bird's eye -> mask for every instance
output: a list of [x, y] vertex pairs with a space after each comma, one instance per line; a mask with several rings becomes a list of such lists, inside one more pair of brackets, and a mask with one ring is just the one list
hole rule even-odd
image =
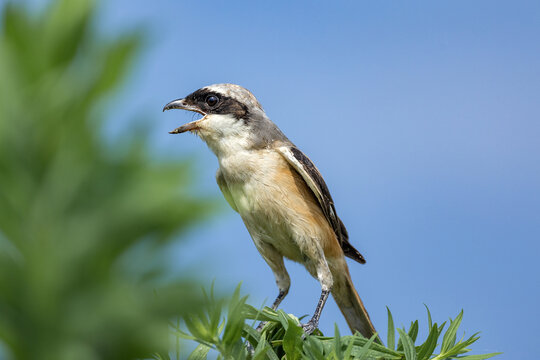
[[219, 101], [219, 98], [217, 96], [213, 95], [209, 95], [205, 100], [207, 104], [211, 107], [215, 106]]

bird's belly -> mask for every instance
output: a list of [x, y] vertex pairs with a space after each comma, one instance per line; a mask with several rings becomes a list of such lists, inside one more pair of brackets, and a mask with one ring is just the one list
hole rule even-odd
[[338, 245], [335, 236], [321, 210], [315, 197], [302, 178], [278, 152], [264, 150], [257, 152], [242, 152], [229, 156], [220, 158], [220, 172], [226, 182], [231, 197], [249, 232], [255, 243], [262, 242], [270, 244], [284, 256], [294, 261], [304, 262], [306, 252], [314, 252], [313, 248], [319, 244], [326, 248], [325, 244]]
[[260, 242], [270, 244], [280, 252], [284, 256], [292, 260], [301, 262], [303, 257], [302, 253], [294, 235], [295, 219], [290, 217], [289, 209], [284, 208], [283, 202], [278, 200], [284, 196], [283, 192], [275, 189], [275, 186], [269, 187], [257, 182], [250, 181], [246, 183], [229, 186], [230, 191], [239, 212], [247, 228], [255, 243]]
[[264, 242], [273, 246], [284, 256], [295, 261], [302, 261], [303, 257], [298, 234], [303, 232], [299, 229], [298, 219], [291, 203], [301, 206], [304, 200], [298, 198], [298, 191], [294, 179], [294, 171], [283, 157], [275, 151], [262, 150], [257, 152], [242, 152], [220, 159], [220, 167], [232, 199], [248, 230], [255, 243]]

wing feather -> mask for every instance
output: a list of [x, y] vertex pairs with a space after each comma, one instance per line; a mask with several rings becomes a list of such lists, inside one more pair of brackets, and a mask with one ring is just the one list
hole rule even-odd
[[317, 199], [323, 213], [334, 232], [346, 256], [361, 263], [365, 263], [364, 257], [349, 243], [347, 231], [342, 221], [337, 215], [334, 203], [327, 186], [322, 176], [319, 171], [313, 163], [304, 153], [294, 146], [282, 146], [277, 149], [289, 163], [302, 177]]

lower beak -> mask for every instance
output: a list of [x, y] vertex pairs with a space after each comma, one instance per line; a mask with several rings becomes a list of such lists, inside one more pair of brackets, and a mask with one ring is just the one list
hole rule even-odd
[[[170, 102], [164, 106], [163, 111], [174, 109], [179, 109], [191, 111], [199, 113], [205, 116], [206, 114], [196, 107], [188, 104], [187, 105], [184, 99], [178, 99]], [[191, 131], [198, 130], [200, 121], [204, 119], [204, 116], [203, 118], [183, 125], [169, 132], [171, 134], [177, 134], [182, 133], [187, 131]]]

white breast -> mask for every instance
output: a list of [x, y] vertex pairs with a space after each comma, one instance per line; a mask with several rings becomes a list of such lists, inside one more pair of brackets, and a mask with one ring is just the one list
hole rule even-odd
[[289, 165], [280, 154], [272, 150], [261, 150], [249, 152], [240, 152], [234, 155], [220, 159], [220, 170], [227, 183], [230, 194], [249, 232], [256, 243], [261, 241], [271, 244], [285, 256], [296, 261], [302, 261], [302, 251], [298, 245], [299, 235], [305, 232], [300, 229], [302, 220], [297, 215], [290, 204], [293, 202], [298, 204], [301, 200], [297, 198], [296, 194], [285, 184], [279, 182], [280, 174], [285, 169], [290, 170]]
[[281, 156], [272, 150], [260, 150], [256, 151], [240, 151], [234, 154], [219, 158], [220, 169], [227, 183], [232, 196], [237, 204], [240, 214], [257, 210], [257, 208], [263, 206], [270, 192], [274, 193], [276, 190], [276, 185], [274, 180], [280, 164], [283, 160]]

